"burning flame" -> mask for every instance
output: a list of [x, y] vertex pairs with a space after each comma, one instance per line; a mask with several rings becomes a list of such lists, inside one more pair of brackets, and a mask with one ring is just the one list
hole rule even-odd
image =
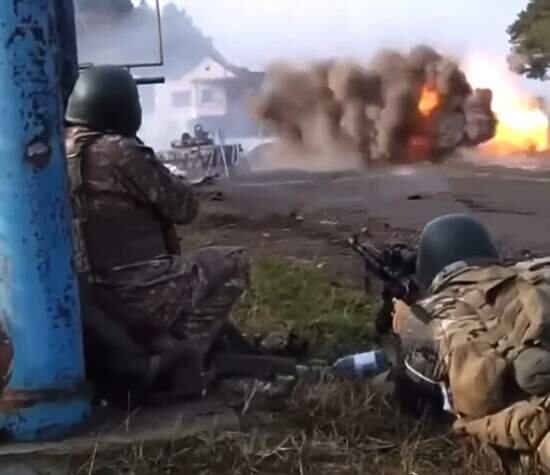
[[493, 102], [492, 107], [497, 117], [498, 123], [495, 136], [493, 139], [479, 147], [481, 151], [493, 154], [507, 155], [528, 152], [526, 153], [542, 152], [549, 149], [549, 119], [542, 109], [540, 103], [532, 97], [522, 91], [517, 77], [509, 71], [505, 64], [500, 64], [487, 58], [469, 57], [464, 66], [467, 77], [474, 88], [483, 87], [490, 88], [493, 92]]
[[429, 116], [433, 110], [437, 107], [439, 102], [439, 98], [438, 93], [434, 86], [428, 85], [424, 85], [422, 91], [420, 100], [418, 104], [418, 110], [425, 116]]

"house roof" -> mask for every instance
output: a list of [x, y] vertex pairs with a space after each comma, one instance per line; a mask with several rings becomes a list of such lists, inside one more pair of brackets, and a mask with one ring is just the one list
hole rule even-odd
[[263, 82], [265, 77], [265, 73], [261, 72], [252, 72], [248, 70], [238, 72], [235, 76], [220, 78], [197, 78], [192, 80], [193, 83], [237, 83], [235, 82], [254, 84]]
[[196, 62], [192, 68], [189, 68], [188, 72], [191, 71], [207, 59], [210, 59], [215, 62], [234, 75], [234, 77], [210, 79], [196, 79], [192, 82], [224, 82], [233, 79], [237, 79], [262, 80], [265, 76], [264, 72], [251, 71], [247, 68], [235, 66], [227, 61], [220, 55], [219, 57], [212, 55], [207, 55]]

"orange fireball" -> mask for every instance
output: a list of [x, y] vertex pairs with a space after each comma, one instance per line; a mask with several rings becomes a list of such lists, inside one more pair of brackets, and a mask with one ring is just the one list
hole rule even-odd
[[523, 91], [516, 76], [507, 69], [504, 61], [501, 62], [477, 55], [468, 58], [464, 64], [468, 79], [474, 87], [487, 87], [493, 91], [493, 99], [492, 108], [496, 115], [498, 122], [494, 138], [479, 147], [480, 151], [492, 154], [507, 155], [519, 153], [526, 153], [543, 152], [549, 150], [549, 120], [538, 101]]
[[430, 85], [425, 85], [422, 90], [421, 96], [420, 100], [418, 104], [418, 109], [423, 116], [429, 116], [435, 109], [439, 103], [439, 96], [437, 91], [435, 87]]
[[505, 154], [526, 152], [528, 153], [543, 152], [549, 149], [549, 126], [547, 116], [538, 108], [534, 107], [527, 102], [519, 102], [515, 106], [504, 108], [494, 107], [498, 122], [495, 137], [481, 148], [492, 153]]

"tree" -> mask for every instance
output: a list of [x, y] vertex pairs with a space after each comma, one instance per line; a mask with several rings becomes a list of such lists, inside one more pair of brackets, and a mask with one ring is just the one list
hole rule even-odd
[[529, 0], [527, 7], [521, 11], [513, 24], [509, 26], [507, 30], [512, 46], [512, 53], [509, 57], [510, 67], [517, 72], [530, 78], [541, 79], [548, 79], [547, 73], [550, 66], [550, 0]]

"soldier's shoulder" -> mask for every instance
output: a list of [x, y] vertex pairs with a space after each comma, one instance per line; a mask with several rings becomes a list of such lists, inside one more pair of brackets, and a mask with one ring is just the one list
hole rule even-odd
[[155, 155], [153, 150], [142, 143], [135, 137], [127, 137], [122, 135], [106, 133], [100, 136], [95, 143], [95, 147], [103, 149], [110, 152], [120, 161], [146, 159], [154, 158]]
[[432, 284], [431, 289], [432, 293], [436, 293], [441, 291], [446, 288], [458, 285], [463, 286], [474, 285], [481, 282], [501, 280], [513, 277], [518, 272], [512, 266], [496, 263], [478, 264], [474, 265], [463, 262], [457, 262], [446, 268], [439, 274], [437, 275]]
[[96, 143], [106, 146], [115, 148], [130, 148], [138, 146], [138, 143], [136, 139], [132, 137], [127, 137], [122, 135], [111, 133], [102, 133], [98, 139]]
[[544, 282], [546, 286], [550, 281], [550, 257], [542, 257], [522, 261], [515, 264], [512, 267], [517, 274], [521, 281], [525, 281], [531, 284], [538, 285]]
[[541, 269], [550, 267], [550, 256], [546, 256], [544, 257], [540, 257], [523, 260], [518, 262], [514, 264], [513, 268], [520, 271], [533, 271]]

